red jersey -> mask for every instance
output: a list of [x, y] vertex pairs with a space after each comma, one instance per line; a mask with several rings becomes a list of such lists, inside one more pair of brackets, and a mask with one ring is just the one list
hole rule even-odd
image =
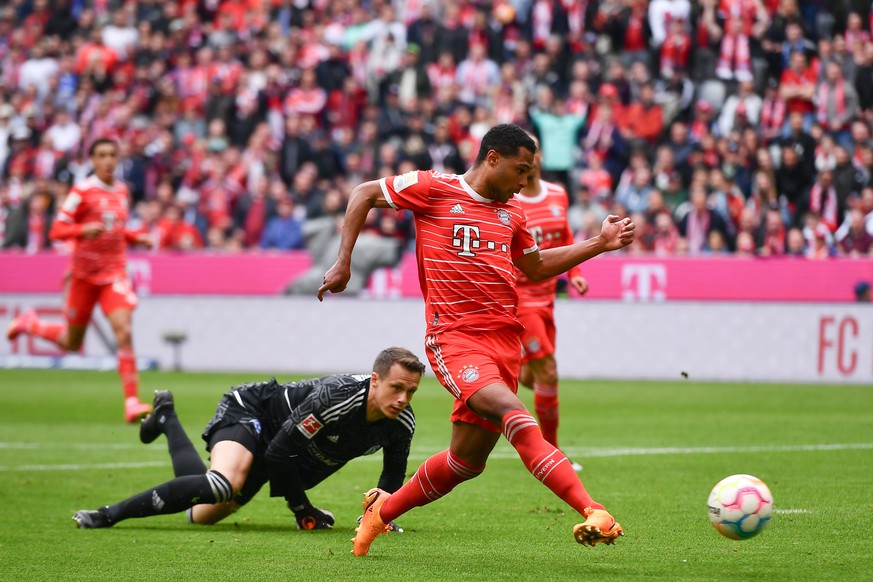
[[[574, 238], [567, 219], [568, 195], [562, 186], [540, 180], [541, 192], [536, 196], [526, 196], [520, 193], [515, 195], [515, 199], [519, 202], [526, 215], [527, 228], [541, 250], [563, 246], [573, 243]], [[537, 282], [529, 281], [522, 272], [515, 268], [517, 279], [517, 289], [520, 307], [535, 307], [552, 306], [555, 298], [557, 281], [556, 277]], [[569, 276], [577, 276], [581, 273], [577, 266], [569, 272]]]
[[[110, 186], [92, 175], [71, 188], [56, 218], [56, 223], [63, 223], [68, 227], [81, 227], [84, 223], [101, 222], [107, 230], [93, 239], [74, 238], [75, 244], [72, 256], [71, 269], [73, 276], [97, 285], [109, 284], [126, 276], [126, 248], [128, 236], [125, 229], [129, 210], [129, 193], [126, 185], [118, 180]], [[77, 232], [71, 232], [66, 236], [59, 235], [59, 228], [52, 228], [52, 239], [74, 237]]]
[[413, 212], [417, 238], [416, 252], [421, 290], [425, 300], [428, 334], [461, 328], [468, 330], [522, 329], [516, 317], [518, 298], [515, 286], [515, 269], [513, 259], [539, 250], [536, 243], [528, 231], [524, 213], [518, 201], [512, 198], [505, 204], [480, 196], [465, 181], [462, 176], [431, 171], [411, 171], [406, 174], [382, 178], [379, 182], [386, 200], [396, 209], [407, 209]]

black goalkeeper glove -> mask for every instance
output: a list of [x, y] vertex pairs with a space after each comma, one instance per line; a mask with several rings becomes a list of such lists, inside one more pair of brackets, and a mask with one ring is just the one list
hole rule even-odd
[[296, 522], [297, 528], [302, 530], [331, 529], [335, 522], [334, 516], [330, 511], [321, 509], [308, 505], [293, 507], [288, 503], [289, 508], [294, 513]]

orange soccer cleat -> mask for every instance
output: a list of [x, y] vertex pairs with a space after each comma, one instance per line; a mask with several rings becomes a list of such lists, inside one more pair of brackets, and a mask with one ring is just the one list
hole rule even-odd
[[586, 521], [575, 526], [573, 531], [574, 537], [578, 543], [585, 545], [594, 546], [598, 543], [613, 544], [619, 537], [624, 535], [623, 529], [606, 510], [586, 508], [582, 516], [586, 517]]
[[356, 556], [364, 556], [368, 553], [371, 543], [379, 536], [391, 532], [391, 526], [384, 523], [379, 514], [379, 510], [384, 502], [392, 495], [380, 489], [374, 488], [366, 493], [362, 505], [364, 509], [364, 513], [353, 540], [354, 546], [352, 553]]
[[8, 327], [6, 335], [9, 341], [12, 341], [22, 334], [28, 332], [33, 324], [37, 319], [36, 311], [31, 309], [21, 314], [12, 321]]
[[130, 424], [139, 420], [149, 414], [152, 410], [152, 405], [140, 402], [134, 396], [125, 400], [125, 421]]

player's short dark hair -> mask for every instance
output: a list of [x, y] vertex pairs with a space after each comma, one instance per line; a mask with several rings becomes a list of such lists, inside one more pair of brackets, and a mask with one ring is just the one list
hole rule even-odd
[[425, 370], [425, 365], [420, 361], [416, 355], [407, 349], [399, 347], [392, 347], [381, 351], [376, 358], [372, 369], [381, 377], [386, 377], [394, 364], [398, 364], [409, 371], [423, 375]]
[[480, 147], [475, 163], [478, 164], [484, 161], [489, 151], [493, 150], [504, 156], [511, 157], [517, 156], [521, 148], [527, 149], [532, 153], [536, 153], [537, 147], [535, 143], [524, 129], [514, 124], [500, 124], [493, 127], [486, 133], [481, 142]]
[[112, 138], [108, 137], [100, 137], [93, 142], [90, 146], [88, 152], [89, 157], [93, 156], [97, 148], [102, 145], [111, 145], [115, 148], [117, 152], [120, 148], [118, 141]]

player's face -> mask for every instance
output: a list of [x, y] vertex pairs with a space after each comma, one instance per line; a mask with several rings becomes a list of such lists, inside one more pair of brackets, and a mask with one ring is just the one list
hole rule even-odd
[[502, 203], [506, 203], [516, 193], [522, 190], [527, 183], [528, 177], [534, 166], [534, 153], [524, 148], [520, 148], [516, 156], [504, 156], [492, 150], [489, 154], [489, 159], [492, 169], [489, 181], [489, 191], [493, 199]]
[[387, 375], [380, 377], [376, 372], [372, 372], [371, 381], [370, 396], [371, 404], [368, 408], [368, 420], [370, 420], [371, 408], [375, 414], [374, 419], [384, 418], [393, 419], [397, 418], [409, 404], [413, 395], [417, 391], [421, 378], [420, 374], [408, 370], [399, 364], [394, 364], [389, 370]]
[[91, 156], [91, 160], [95, 173], [99, 179], [108, 183], [112, 181], [118, 161], [118, 149], [114, 144], [105, 143], [97, 146]]

